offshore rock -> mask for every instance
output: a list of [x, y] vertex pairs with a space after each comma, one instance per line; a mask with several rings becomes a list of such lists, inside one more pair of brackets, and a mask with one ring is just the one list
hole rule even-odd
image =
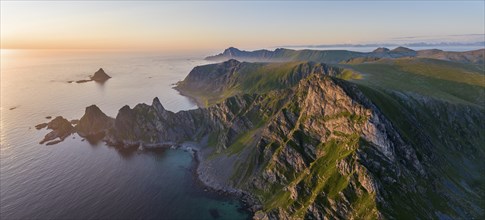
[[[66, 119], [60, 116], [54, 118], [51, 122], [47, 123], [47, 129], [51, 129], [52, 131], [47, 134], [41, 142], [40, 140], [40, 144], [43, 144], [47, 142], [47, 145], [51, 145], [59, 142], [62, 141], [71, 134], [72, 134], [73, 130], [74, 130], [70, 122]], [[56, 139], [59, 138], [59, 140], [57, 141], [52, 141]]]
[[95, 72], [93, 76], [90, 77], [92, 81], [93, 80], [97, 82], [104, 82], [112, 77], [110, 77], [110, 76], [106, 74], [104, 70], [101, 67], [99, 70]]

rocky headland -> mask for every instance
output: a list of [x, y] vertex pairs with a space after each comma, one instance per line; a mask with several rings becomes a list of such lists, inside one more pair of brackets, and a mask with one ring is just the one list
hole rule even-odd
[[[131, 148], [143, 149], [157, 147], [183, 146], [188, 142], [196, 144], [189, 148], [196, 150], [198, 165], [196, 172], [201, 182], [214, 189], [245, 197], [256, 219], [313, 219], [458, 218], [475, 218], [483, 215], [483, 209], [477, 205], [483, 195], [482, 187], [483, 177], [479, 172], [483, 164], [484, 153], [482, 147], [485, 128], [479, 119], [485, 117], [478, 85], [456, 82], [455, 87], [465, 88], [467, 97], [455, 92], [453, 96], [446, 96], [453, 76], [449, 74], [447, 84], [428, 77], [430, 89], [440, 92], [430, 93], [417, 87], [402, 87], [403, 79], [396, 84], [388, 77], [398, 77], [405, 73], [379, 77], [371, 71], [358, 83], [339, 79], [348, 69], [315, 62], [251, 63], [230, 60], [222, 63], [195, 67], [184, 81], [177, 84], [178, 90], [197, 99], [202, 108], [174, 113], [165, 109], [157, 97], [151, 104], [139, 104], [132, 108], [124, 106], [114, 118], [107, 116], [95, 105], [87, 107], [84, 115], [74, 127], [67, 126], [68, 120], [55, 118], [57, 126], [47, 127], [54, 130], [47, 136], [62, 138], [74, 132], [86, 138], [94, 137], [120, 149]], [[416, 53], [405, 48], [398, 48], [393, 51], [382, 49], [375, 53]], [[225, 56], [248, 55], [231, 48]], [[363, 71], [371, 65], [362, 66], [345, 64]], [[260, 56], [269, 56], [267, 52], [261, 51]], [[383, 62], [392, 66], [387, 57]], [[444, 65], [441, 60], [432, 65]], [[419, 77], [427, 72], [418, 72]], [[372, 61], [373, 57], [364, 60]]]

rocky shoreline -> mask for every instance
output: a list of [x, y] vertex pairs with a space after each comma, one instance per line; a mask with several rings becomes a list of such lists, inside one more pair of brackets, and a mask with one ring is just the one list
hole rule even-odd
[[260, 206], [258, 201], [250, 194], [241, 190], [222, 188], [206, 180], [208, 179], [207, 174], [202, 168], [201, 163], [200, 163], [202, 159], [198, 150], [194, 150], [193, 153], [194, 163], [194, 167], [192, 167], [191, 171], [197, 184], [205, 190], [212, 192], [222, 197], [234, 199], [240, 201], [242, 206], [241, 209], [249, 214], [247, 219], [252, 219], [256, 212], [255, 208]]
[[[204, 189], [212, 192], [222, 197], [235, 199], [240, 201], [242, 205], [242, 209], [249, 214], [250, 218], [262, 207], [259, 203], [252, 195], [247, 192], [228, 187], [223, 187], [214, 181], [210, 181], [210, 178], [206, 168], [200, 163], [205, 159], [202, 155], [201, 143], [193, 142], [187, 142], [177, 143], [172, 141], [168, 142], [153, 143], [149, 144], [135, 141], [131, 143], [125, 142], [121, 143], [105, 138], [105, 133], [101, 132], [89, 133], [81, 132], [87, 128], [68, 126], [52, 126], [53, 124], [58, 125], [60, 121], [71, 124], [68, 120], [60, 116], [58, 116], [50, 122], [40, 124], [35, 126], [38, 130], [45, 129], [52, 129], [40, 143], [40, 144], [53, 145], [62, 142], [64, 139], [72, 134], [76, 133], [94, 143], [102, 141], [107, 145], [120, 151], [127, 150], [146, 150], [163, 149], [182, 150], [191, 154], [195, 165], [191, 168], [191, 172], [193, 175], [197, 185]], [[91, 114], [93, 114], [93, 108], [96, 115], [99, 115], [96, 108], [91, 106], [86, 109]]]
[[177, 91], [180, 95], [185, 97], [187, 98], [194, 103], [199, 107], [202, 108], [202, 107], [206, 107], [206, 103], [200, 98], [197, 96], [195, 96], [182, 89], [181, 90], [178, 86], [180, 82], [179, 82], [175, 84], [174, 85], [172, 88]]

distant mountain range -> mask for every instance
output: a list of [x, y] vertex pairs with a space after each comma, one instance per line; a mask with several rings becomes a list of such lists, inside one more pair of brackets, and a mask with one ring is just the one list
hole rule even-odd
[[284, 48], [299, 48], [303, 47], [308, 48], [326, 48], [357, 47], [355, 48], [362, 47], [395, 47], [399, 46], [412, 47], [430, 47], [453, 46], [480, 46], [485, 47], [485, 41], [481, 41], [479, 42], [446, 42], [432, 43], [426, 42], [404, 43], [399, 43], [401, 44], [393, 43], [368, 44], [331, 44], [309, 45], [290, 45], [278, 46]]
[[[185, 79], [176, 85], [177, 90], [197, 101], [200, 108], [176, 113], [166, 110], [156, 97], [151, 105], [139, 104], [132, 109], [127, 106], [120, 109], [116, 118], [110, 118], [95, 106], [90, 106], [75, 128], [69, 127], [68, 133], [76, 131], [81, 136], [94, 136], [120, 148], [170, 146], [189, 141], [199, 143], [197, 175], [202, 182], [215, 189], [244, 196], [254, 214], [255, 219], [483, 219], [485, 212], [483, 205], [485, 194], [485, 122], [485, 84], [484, 49], [464, 52], [450, 52], [439, 50], [413, 50], [402, 46], [394, 49], [380, 48], [368, 53], [339, 50], [294, 50], [286, 49], [247, 51], [231, 48], [217, 55], [206, 58], [223, 62], [194, 67]], [[54, 129], [54, 134], [61, 134]]]
[[205, 59], [220, 61], [231, 59], [237, 59], [243, 61], [248, 61], [271, 62], [276, 61], [280, 62], [289, 61], [310, 61], [328, 63], [338, 63], [348, 61], [352, 59], [365, 57], [370, 58], [396, 58], [407, 57], [430, 58], [465, 63], [483, 64], [485, 59], [485, 49], [481, 49], [472, 51], [460, 52], [452, 52], [435, 49], [421, 50], [416, 51], [405, 47], [399, 46], [392, 50], [385, 48], [379, 48], [371, 52], [359, 52], [344, 50], [311, 50], [307, 49], [303, 50], [298, 50], [279, 48], [273, 51], [267, 50], [245, 51], [233, 47], [227, 48], [224, 52], [214, 56], [210, 56]]

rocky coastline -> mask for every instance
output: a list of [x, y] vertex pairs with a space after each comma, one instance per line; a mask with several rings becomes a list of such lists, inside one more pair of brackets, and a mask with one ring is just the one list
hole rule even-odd
[[[118, 148], [147, 149], [161, 147], [179, 148], [191, 152], [197, 165], [192, 171], [202, 186], [219, 194], [240, 198], [255, 219], [371, 219], [394, 218], [401, 215], [413, 218], [434, 218], [438, 209], [447, 218], [466, 218], [480, 215], [482, 209], [468, 209], [468, 202], [476, 201], [475, 194], [469, 194], [473, 199], [463, 200], [447, 188], [451, 178], [443, 176], [443, 171], [436, 168], [435, 163], [447, 166], [448, 162], [436, 158], [460, 158], [464, 151], [479, 152], [483, 128], [475, 119], [483, 118], [483, 107], [460, 103], [452, 104], [435, 97], [403, 91], [395, 91], [363, 84], [357, 84], [337, 78], [342, 69], [316, 63], [264, 64], [250, 64], [231, 60], [223, 63], [197, 67], [176, 88], [182, 94], [193, 97], [191, 92], [199, 91], [199, 103], [205, 100], [202, 108], [174, 113], [165, 109], [156, 97], [151, 104], [139, 104], [132, 108], [124, 105], [115, 118], [107, 116], [96, 106], [88, 106], [84, 115], [74, 127], [39, 125], [54, 130], [45, 137], [54, 144], [74, 132], [86, 138], [96, 138]], [[448, 138], [446, 134], [459, 134], [467, 139]], [[454, 212], [453, 207], [467, 209], [470, 213]], [[471, 183], [480, 177], [459, 177]], [[463, 156], [470, 160], [478, 161], [479, 157]], [[278, 76], [264, 74], [271, 69]], [[454, 148], [458, 157], [449, 157]], [[237, 71], [245, 68], [247, 72], [243, 74]], [[451, 120], [436, 120], [444, 116]], [[68, 120], [55, 118], [65, 124]], [[463, 168], [448, 167], [457, 171]], [[437, 201], [428, 198], [444, 198]]]
[[[195, 165], [191, 170], [198, 184], [201, 188], [205, 189], [224, 197], [236, 199], [242, 201], [244, 211], [251, 215], [255, 213], [260, 205], [258, 201], [247, 192], [229, 187], [224, 187], [220, 184], [214, 181], [210, 181], [210, 178], [206, 168], [201, 163], [204, 159], [201, 146], [208, 143], [189, 141], [171, 141], [149, 142], [134, 139], [124, 140], [117, 140], [115, 134], [120, 134], [115, 131], [117, 122], [128, 120], [119, 114], [115, 119], [105, 115], [96, 105], [86, 107], [84, 116], [80, 120], [75, 119], [70, 121], [78, 123], [72, 126], [69, 120], [59, 116], [47, 123], [42, 123], [35, 126], [38, 130], [45, 129], [51, 130], [39, 144], [53, 145], [61, 142], [70, 135], [75, 133], [93, 143], [102, 141], [108, 145], [121, 151], [128, 150], [150, 150], [164, 148], [162, 149], [181, 150], [186, 151], [192, 155]], [[156, 106], [161, 110], [166, 111], [159, 102], [158, 98], [155, 98], [152, 106]], [[51, 126], [57, 125], [61, 122], [67, 123], [71, 126]], [[122, 115], [125, 110], [126, 112], [127, 107], [120, 109]], [[147, 105], [141, 104], [139, 106], [147, 107]], [[174, 114], [165, 112], [164, 114]], [[207, 138], [202, 138], [206, 142]]]
[[259, 201], [250, 193], [240, 190], [226, 187], [222, 187], [218, 184], [214, 182], [209, 180], [208, 173], [204, 171], [204, 167], [202, 167], [200, 162], [204, 159], [200, 155], [199, 150], [194, 150], [192, 155], [193, 155], [195, 166], [191, 170], [193, 176], [196, 182], [199, 186], [205, 190], [210, 191], [218, 195], [228, 198], [239, 200], [241, 203], [243, 211], [249, 214], [250, 219], [253, 219], [254, 214], [261, 209], [261, 205]]

